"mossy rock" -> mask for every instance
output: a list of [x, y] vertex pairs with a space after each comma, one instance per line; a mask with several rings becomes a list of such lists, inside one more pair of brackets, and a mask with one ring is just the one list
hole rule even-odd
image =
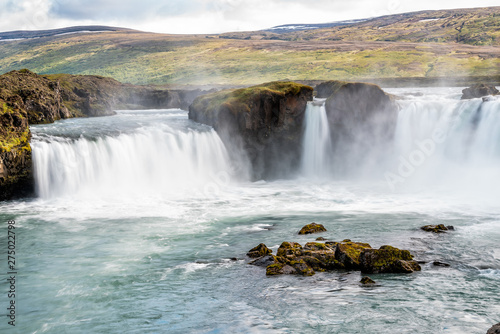
[[256, 259], [250, 262], [249, 263], [249, 264], [262, 267], [266, 267], [272, 264], [284, 262], [285, 261], [280, 261], [277, 257], [271, 254], [270, 254], [263, 256]]
[[371, 285], [377, 283], [369, 277], [365, 276], [366, 277], [363, 277], [360, 281], [361, 284], [366, 285]]
[[338, 261], [343, 265], [345, 269], [356, 270], [360, 270], [360, 255], [363, 250], [367, 249], [371, 249], [371, 246], [367, 243], [363, 243], [349, 241], [351, 240], [336, 244], [335, 256]]
[[325, 227], [322, 224], [312, 223], [302, 227], [298, 234], [300, 235], [311, 234], [315, 233], [326, 232], [327, 231]]
[[403, 250], [387, 245], [381, 247], [378, 249], [364, 249], [361, 253], [359, 259], [362, 273], [409, 273], [422, 270], [420, 266], [417, 262], [413, 260], [413, 257], [408, 250]]
[[311, 276], [315, 274], [315, 271], [309, 266], [307, 262], [306, 262], [302, 259], [299, 260], [290, 262], [290, 266], [291, 266], [296, 270], [296, 274], [304, 276]]
[[290, 258], [294, 258], [301, 255], [302, 253], [302, 247], [299, 243], [293, 242], [283, 242], [280, 246], [277, 251], [277, 256], [280, 257]]
[[269, 276], [273, 276], [286, 274], [287, 275], [292, 274], [296, 274], [296, 269], [291, 266], [287, 264], [279, 263], [274, 263], [276, 264], [269, 265], [266, 269], [266, 275]]
[[427, 232], [440, 233], [444, 233], [451, 230], [455, 230], [453, 226], [445, 226], [444, 224], [440, 224], [438, 225], [426, 225], [421, 227], [422, 230]]
[[262, 257], [268, 254], [272, 254], [272, 250], [268, 248], [265, 244], [262, 243], [257, 246], [251, 249], [247, 254], [248, 257], [253, 258], [257, 258]]
[[325, 243], [313, 242], [309, 242], [304, 245], [304, 249], [307, 250], [314, 250], [312, 251], [325, 250], [330, 249]]

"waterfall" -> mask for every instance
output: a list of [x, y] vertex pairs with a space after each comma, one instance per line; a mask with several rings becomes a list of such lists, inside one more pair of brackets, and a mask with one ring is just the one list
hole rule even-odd
[[500, 99], [491, 99], [484, 101], [480, 99], [466, 100], [462, 101], [446, 99], [407, 101], [400, 101], [402, 108], [399, 114], [394, 143], [395, 155], [391, 170], [384, 175], [391, 180], [392, 185], [409, 182], [430, 184], [447, 182], [456, 186], [463, 185], [474, 187], [480, 183], [484, 186], [498, 181], [500, 173]]
[[320, 178], [327, 176], [329, 168], [329, 163], [330, 159], [329, 155], [331, 146], [330, 143], [330, 131], [325, 106], [325, 100], [319, 99], [308, 103], [305, 113], [303, 147], [301, 169], [303, 175], [307, 177]]
[[232, 167], [225, 147], [215, 131], [199, 131], [195, 130], [181, 131], [163, 125], [159, 126], [138, 128], [135, 132], [116, 136], [106, 136], [93, 139], [84, 138], [74, 139], [63, 137], [50, 137], [50, 140], [38, 140], [33, 142], [33, 155], [36, 186], [39, 196], [45, 198], [73, 195], [77, 194], [121, 196], [150, 194], [155, 193], [179, 196], [184, 192], [189, 192], [191, 196], [202, 195], [228, 183], [232, 173]]

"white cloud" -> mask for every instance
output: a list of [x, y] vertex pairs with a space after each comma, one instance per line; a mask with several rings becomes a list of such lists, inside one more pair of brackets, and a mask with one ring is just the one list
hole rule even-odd
[[[87, 0], [4, 0], [0, 5], [0, 31], [27, 29], [31, 30], [57, 28], [66, 26], [94, 24], [126, 27], [149, 31], [172, 33], [212, 33], [243, 30], [255, 30], [268, 28], [277, 25], [291, 23], [322, 23], [348, 19], [363, 18], [420, 10], [470, 7], [472, 2], [463, 0], [422, 0], [415, 2], [396, 0], [354, 0], [348, 1], [326, 0], [234, 0]], [[498, 6], [498, 0], [476, 0], [473, 6]]]

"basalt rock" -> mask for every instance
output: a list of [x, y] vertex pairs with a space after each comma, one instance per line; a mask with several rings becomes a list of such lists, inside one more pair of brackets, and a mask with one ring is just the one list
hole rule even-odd
[[500, 334], [500, 323], [497, 324], [493, 326], [488, 330], [486, 334]]
[[272, 82], [247, 88], [232, 90], [226, 90], [198, 97], [189, 108], [189, 118], [195, 121], [212, 126], [219, 134], [226, 145], [239, 152], [244, 151], [252, 166], [252, 175], [254, 179], [272, 178], [276, 176], [282, 176], [293, 171], [300, 164], [300, 156], [304, 114], [308, 100], [312, 100], [313, 88], [292, 82]]
[[364, 277], [360, 280], [360, 283], [364, 285], [369, 285], [377, 283], [369, 277], [366, 276]]
[[271, 254], [267, 254], [249, 263], [258, 266], [266, 266], [268, 275], [294, 274], [308, 276], [314, 275], [316, 271], [349, 270], [355, 270], [370, 273], [408, 273], [420, 270], [420, 266], [413, 259], [412, 255], [406, 250], [402, 250], [389, 246], [383, 246], [379, 249], [372, 249], [369, 244], [365, 243], [353, 242], [349, 240], [345, 240], [342, 242], [330, 242], [326, 243], [314, 242], [308, 242], [303, 246], [295, 242], [283, 242], [278, 249], [276, 256]]
[[0, 200], [4, 200], [19, 197], [29, 196], [33, 194], [34, 190], [34, 185], [31, 167], [31, 148], [29, 142], [31, 135], [28, 123], [28, 116], [25, 110], [20, 109], [17, 105], [18, 101], [7, 101], [0, 98]]
[[268, 248], [265, 244], [262, 243], [257, 246], [251, 249], [247, 254], [250, 258], [258, 258], [272, 253], [272, 250]]
[[362, 273], [409, 273], [422, 270], [420, 266], [413, 258], [413, 257], [408, 250], [401, 250], [391, 246], [381, 246], [379, 249], [364, 249], [359, 256], [359, 261]]
[[445, 226], [444, 224], [440, 224], [438, 225], [426, 225], [421, 227], [422, 230], [427, 232], [440, 233], [446, 233], [447, 231], [454, 230], [454, 227], [452, 226]]
[[310, 234], [316, 233], [325, 232], [327, 231], [325, 227], [321, 224], [313, 223], [306, 225], [303, 227], [301, 229], [298, 233], [299, 235]]
[[494, 86], [492, 85], [481, 84], [477, 84], [462, 90], [462, 95], [461, 100], [465, 99], [480, 98], [486, 96], [492, 95], [496, 95], [500, 94], [499, 90]]
[[321, 84], [316, 87], [318, 97], [327, 98], [325, 106], [330, 128], [332, 146], [334, 156], [341, 157], [342, 161], [336, 164], [339, 173], [352, 173], [356, 171], [352, 167], [365, 165], [371, 160], [378, 158], [380, 153], [389, 147], [395, 132], [399, 108], [393, 96], [387, 94], [377, 85], [366, 83], [354, 83], [339, 81], [329, 81]]

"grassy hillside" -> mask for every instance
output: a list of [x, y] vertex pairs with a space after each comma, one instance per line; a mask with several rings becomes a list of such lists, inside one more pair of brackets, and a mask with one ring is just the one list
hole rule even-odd
[[262, 33], [258, 34], [252, 33], [235, 33], [223, 34], [229, 38], [246, 38], [250, 35], [254, 38], [290, 40], [321, 40], [344, 41], [384, 41], [430, 43], [458, 43], [474, 45], [500, 45], [500, 7], [489, 7], [487, 8], [457, 9], [451, 10], [425, 11], [383, 16], [352, 24], [312, 30], [292, 32], [282, 34]]
[[[430, 18], [429, 12], [413, 14], [415, 23], [398, 21], [389, 25], [388, 17], [356, 24], [357, 28], [353, 26], [314, 30], [279, 35], [283, 40], [269, 39], [260, 32], [238, 34], [237, 39], [230, 38], [226, 35], [173, 35], [146, 33], [134, 31], [123, 31], [53, 36], [18, 41], [0, 42], [0, 74], [16, 69], [26, 68], [41, 74], [63, 73], [78, 74], [92, 74], [112, 77], [122, 82], [138, 84], [212, 84], [245, 85], [277, 80], [329, 80], [333, 79], [356, 80], [371, 78], [392, 78], [425, 77], [429, 78], [475, 76], [494, 76], [500, 74], [500, 47], [497, 36], [500, 29], [498, 7], [488, 9], [495, 20], [486, 22], [491, 31], [482, 30], [491, 36], [489, 45], [474, 45], [453, 41], [457, 34], [456, 25], [452, 19], [443, 19], [451, 25], [440, 32], [445, 37], [437, 39], [438, 43], [428, 43], [409, 36], [423, 25], [438, 21]], [[406, 24], [406, 35], [395, 26]], [[353, 29], [365, 29], [373, 33], [355, 33]], [[387, 28], [379, 26], [382, 21], [387, 22]]]

